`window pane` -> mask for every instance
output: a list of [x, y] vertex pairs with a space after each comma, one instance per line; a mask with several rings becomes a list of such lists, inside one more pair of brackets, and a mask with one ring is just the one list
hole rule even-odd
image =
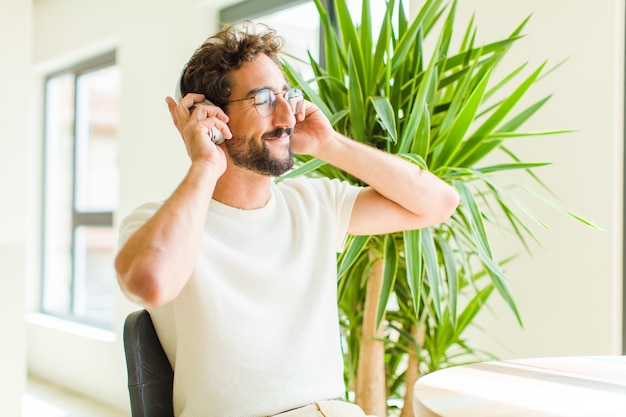
[[[374, 40], [378, 39], [382, 23], [387, 7], [386, 0], [370, 0], [369, 2], [372, 24], [372, 34]], [[348, 0], [347, 3], [352, 19], [356, 25], [359, 25], [361, 20], [362, 4], [362, 0]], [[397, 9], [399, 5], [396, 2], [395, 8]], [[394, 28], [397, 22], [393, 21]]]
[[[261, 16], [255, 20], [266, 24], [270, 27], [277, 30], [277, 33], [284, 38], [285, 42], [283, 51], [298, 58], [303, 60], [307, 63], [309, 62], [307, 51], [310, 51], [313, 56], [317, 58], [319, 55], [319, 39], [320, 33], [318, 13], [314, 3], [311, 1], [302, 4], [290, 7], [268, 15]], [[289, 59], [290, 64], [296, 66], [304, 77], [308, 79], [313, 77], [313, 73], [309, 65], [303, 64], [297, 60]]]
[[76, 150], [77, 154], [76, 179], [76, 209], [80, 211], [113, 211], [118, 203], [118, 137], [119, 115], [120, 68], [116, 66], [112, 66], [81, 75], [78, 80], [77, 101], [77, 113]]
[[116, 280], [113, 266], [116, 244], [116, 233], [112, 227], [79, 227], [76, 231], [75, 272], [74, 313], [86, 321], [104, 327], [110, 327], [113, 322], [116, 292]]
[[74, 74], [66, 74], [48, 80], [46, 87], [46, 129], [44, 191], [44, 254], [43, 259], [44, 283], [42, 290], [43, 309], [50, 312], [67, 313], [70, 307], [71, 263], [72, 192], [73, 170], [74, 87]]

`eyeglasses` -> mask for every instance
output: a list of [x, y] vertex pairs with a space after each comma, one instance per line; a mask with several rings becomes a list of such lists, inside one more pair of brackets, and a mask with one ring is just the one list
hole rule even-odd
[[287, 101], [294, 115], [296, 114], [301, 110], [304, 99], [302, 91], [296, 88], [291, 88], [285, 91], [279, 93], [275, 93], [271, 90], [266, 88], [260, 90], [252, 97], [229, 101], [228, 103], [250, 100], [254, 100], [254, 105], [259, 115], [263, 117], [268, 117], [273, 113], [276, 107], [276, 96], [280, 95]]

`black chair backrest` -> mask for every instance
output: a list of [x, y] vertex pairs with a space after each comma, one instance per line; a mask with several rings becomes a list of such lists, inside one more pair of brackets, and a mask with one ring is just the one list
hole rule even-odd
[[156, 333], [149, 313], [145, 310], [139, 310], [128, 315], [125, 322], [123, 335], [128, 377], [128, 385], [132, 417], [173, 417], [172, 395], [174, 374]]

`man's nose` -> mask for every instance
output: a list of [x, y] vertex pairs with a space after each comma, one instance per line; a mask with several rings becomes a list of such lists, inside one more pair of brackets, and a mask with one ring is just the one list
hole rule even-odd
[[277, 125], [290, 127], [294, 125], [296, 120], [292, 109], [289, 103], [286, 99], [282, 94], [276, 94], [276, 106], [273, 113], [274, 119], [274, 123]]

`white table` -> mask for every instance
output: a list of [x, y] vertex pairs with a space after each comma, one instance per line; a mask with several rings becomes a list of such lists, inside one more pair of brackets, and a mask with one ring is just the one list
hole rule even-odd
[[414, 387], [414, 409], [416, 417], [626, 417], [626, 356], [591, 356], [587, 357], [563, 357], [526, 359], [488, 362], [453, 367], [434, 372], [420, 378]]

